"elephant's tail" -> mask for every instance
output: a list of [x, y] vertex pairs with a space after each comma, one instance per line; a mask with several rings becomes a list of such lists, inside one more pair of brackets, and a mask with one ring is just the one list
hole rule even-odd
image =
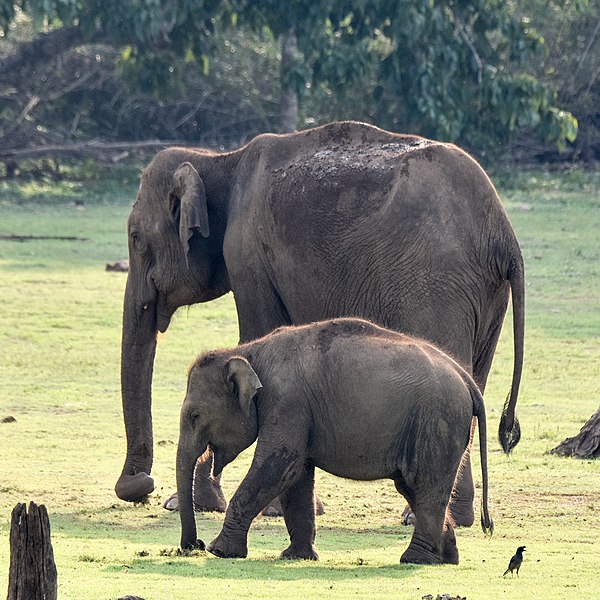
[[469, 388], [473, 404], [473, 416], [477, 417], [479, 436], [480, 456], [482, 475], [482, 492], [481, 515], [481, 524], [483, 532], [487, 535], [493, 535], [494, 523], [489, 513], [488, 502], [488, 479], [487, 456], [487, 425], [485, 408], [483, 398], [475, 382], [469, 377], [466, 381]]
[[505, 453], [509, 454], [519, 441], [521, 436], [520, 425], [516, 415], [516, 406], [523, 367], [524, 341], [524, 301], [525, 292], [523, 259], [519, 252], [519, 257], [514, 257], [509, 268], [508, 277], [511, 289], [513, 312], [513, 325], [514, 357], [512, 382], [510, 392], [506, 399], [501, 415], [498, 434], [500, 443]]

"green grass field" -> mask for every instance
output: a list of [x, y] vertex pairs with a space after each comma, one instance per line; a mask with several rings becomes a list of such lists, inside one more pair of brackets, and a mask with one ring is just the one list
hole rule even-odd
[[[237, 326], [232, 296], [180, 311], [159, 344], [154, 381], [155, 464], [153, 471], [158, 488], [146, 505], [128, 505], [118, 500], [112, 491], [126, 452], [119, 385], [121, 311], [125, 274], [104, 272], [105, 263], [126, 258], [125, 221], [137, 189], [137, 172], [123, 170], [78, 183], [0, 184], [0, 235], [73, 236], [86, 240], [0, 241], [0, 418], [15, 416], [15, 423], [0, 423], [0, 595], [8, 586], [10, 514], [16, 503], [32, 500], [49, 508], [61, 599], [113, 599], [130, 594], [150, 599], [233, 598], [414, 598], [447, 593], [469, 598], [570, 599], [600, 598], [600, 461], [555, 458], [548, 451], [565, 438], [576, 434], [600, 403], [600, 178], [597, 174], [499, 173], [495, 178], [521, 242], [527, 269], [526, 364], [518, 410], [524, 435], [510, 459], [501, 453], [496, 437], [499, 413], [510, 384], [512, 361], [512, 327], [508, 317], [486, 391], [489, 430], [491, 509], [495, 522], [494, 537], [486, 539], [478, 527], [457, 532], [460, 566], [423, 567], [399, 565], [399, 557], [410, 539], [411, 528], [398, 525], [404, 503], [390, 482], [356, 483], [317, 473], [317, 485], [328, 512], [318, 520], [317, 544], [322, 560], [317, 563], [275, 561], [288, 539], [282, 519], [257, 518], [250, 534], [249, 559], [223, 561], [199, 551], [195, 556], [178, 557], [179, 515], [162, 510], [159, 503], [175, 489], [175, 460], [179, 410], [184, 393], [187, 367], [199, 351], [236, 344]], [[230, 496], [250, 463], [248, 453], [224, 471], [224, 487]], [[199, 535], [207, 542], [220, 530], [221, 515], [198, 515]], [[520, 578], [501, 575], [518, 545], [528, 546]], [[480, 482], [479, 461], [474, 459], [475, 479]]]

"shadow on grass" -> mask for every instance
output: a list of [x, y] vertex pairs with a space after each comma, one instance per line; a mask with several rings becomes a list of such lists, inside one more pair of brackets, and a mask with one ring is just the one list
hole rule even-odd
[[[86, 549], [76, 561], [97, 563], [100, 571], [111, 576], [125, 572], [136, 577], [160, 576], [174, 578], [206, 579], [213, 581], [231, 580], [295, 582], [309, 580], [329, 585], [334, 581], [367, 580], [374, 578], [407, 578], [417, 575], [422, 566], [400, 564], [399, 558], [408, 545], [412, 532], [412, 527], [383, 525], [357, 529], [340, 526], [323, 526], [317, 533], [317, 546], [321, 556], [320, 562], [278, 560], [280, 552], [289, 544], [287, 532], [282, 518], [257, 518], [249, 536], [249, 559], [219, 559], [204, 551], [198, 551], [182, 556], [177, 547], [180, 532], [178, 513], [171, 513], [154, 506], [148, 508], [115, 504], [96, 511], [83, 511], [56, 513], [51, 515], [53, 533]], [[223, 514], [199, 513], [197, 519], [199, 536], [207, 542], [219, 533], [223, 519]], [[387, 564], [382, 565], [382, 554]], [[123, 543], [128, 546], [123, 553]]]
[[[147, 508], [141, 506], [113, 505], [96, 511], [84, 511], [51, 513], [51, 519], [53, 532], [67, 539], [96, 540], [110, 540], [114, 542], [124, 542], [143, 546], [155, 545], [174, 546], [179, 542], [180, 528], [178, 512], [169, 512], [154, 506]], [[399, 525], [394, 527], [388, 524], [354, 527], [335, 526], [327, 525], [320, 527], [317, 521], [317, 546], [321, 552], [337, 551], [342, 552], [375, 550], [392, 546], [400, 552], [407, 546], [414, 528]], [[278, 554], [288, 544], [288, 537], [283, 518], [259, 517], [255, 519], [249, 534], [249, 550], [274, 552]], [[199, 537], [207, 542], [217, 535], [223, 523], [223, 515], [218, 513], [198, 513], [196, 518]]]
[[[193, 557], [181, 557], [177, 552], [180, 535], [179, 515], [156, 507], [150, 508], [114, 505], [95, 511], [83, 511], [50, 514], [53, 533], [65, 539], [85, 543], [106, 541], [106, 546], [124, 544], [133, 546], [129, 559], [145, 570], [155, 568], [161, 571], [165, 569], [167, 560], [177, 565], [177, 574], [185, 575], [185, 569], [198, 570], [198, 557], [202, 569], [212, 564], [272, 564], [290, 541], [282, 518], [271, 518], [257, 517], [250, 531], [248, 547], [251, 558], [244, 561], [220, 561], [209, 554], [201, 553]], [[317, 527], [316, 545], [322, 557], [332, 552], [343, 554], [343, 560], [356, 561], [355, 567], [363, 568], [368, 553], [384, 551], [391, 553], [396, 563], [409, 543], [413, 531], [412, 527], [392, 526], [386, 524], [366, 526], [364, 523], [359, 527], [330, 526]], [[197, 517], [198, 535], [207, 544], [220, 532], [224, 515], [215, 513], [199, 513]], [[313, 565], [313, 563], [276, 561], [278, 568], [284, 570], [292, 564]], [[323, 561], [316, 569], [330, 568]], [[269, 558], [262, 560], [252, 558], [265, 555]], [[110, 568], [119, 569], [123, 567], [118, 565]], [[158, 554], [161, 558], [154, 560]]]
[[[145, 576], [149, 574], [222, 580], [227, 579], [263, 581], [267, 579], [272, 581], [324, 580], [329, 581], [353, 579], [392, 578], [406, 578], [417, 574], [425, 565], [400, 564], [398, 555], [393, 565], [369, 564], [350, 564], [333, 566], [327, 561], [297, 561], [279, 560], [276, 556], [257, 559], [220, 559], [202, 552], [196, 557], [175, 557], [165, 560], [146, 559], [133, 561], [127, 565], [128, 572]], [[108, 565], [102, 570], [107, 573], [118, 573], [123, 571], [124, 565]]]

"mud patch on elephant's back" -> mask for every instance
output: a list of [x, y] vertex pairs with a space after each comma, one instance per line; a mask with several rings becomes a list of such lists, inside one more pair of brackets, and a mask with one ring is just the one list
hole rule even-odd
[[287, 170], [285, 176], [294, 178], [296, 182], [311, 182], [321, 189], [340, 192], [353, 188], [369, 195], [376, 191], [384, 194], [390, 189], [397, 174], [408, 176], [408, 163], [410, 159], [420, 157], [437, 143], [427, 139], [410, 137], [382, 143], [366, 142], [354, 143], [346, 145], [329, 145], [318, 148], [313, 152], [304, 154], [301, 159], [290, 165]]
[[371, 214], [392, 190], [399, 176], [407, 177], [410, 159], [427, 158], [439, 143], [420, 137], [395, 135], [377, 130], [366, 129], [363, 136], [353, 135], [343, 139], [338, 136], [329, 135], [321, 140], [321, 144], [310, 147], [298, 148], [298, 152], [292, 157], [272, 156], [265, 166], [271, 177], [270, 204], [275, 212], [278, 205], [291, 203], [282, 203], [281, 198], [306, 198], [301, 204], [312, 204], [319, 210], [351, 211], [355, 215], [364, 212], [364, 203], [368, 199]]

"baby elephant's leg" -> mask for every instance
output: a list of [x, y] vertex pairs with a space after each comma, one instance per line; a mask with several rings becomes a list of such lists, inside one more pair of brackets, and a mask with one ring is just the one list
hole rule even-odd
[[[458, 552], [453, 530], [447, 523], [447, 509], [460, 456], [457, 455], [456, 461], [444, 475], [438, 472], [423, 472], [420, 480], [413, 489], [407, 489], [405, 482], [396, 482], [396, 487], [409, 501], [414, 511], [415, 517], [415, 528], [409, 546], [402, 556], [399, 562], [422, 564], [438, 564], [443, 563], [458, 564]], [[428, 464], [439, 464], [439, 460], [436, 462], [432, 461]]]
[[[440, 520], [441, 511], [436, 515], [431, 514], [431, 510], [428, 506], [429, 514], [425, 516], [421, 513], [421, 517], [417, 516], [415, 530], [409, 546], [399, 561], [420, 564], [459, 564], [459, 555], [455, 535], [452, 525], [446, 520]], [[424, 527], [419, 527], [419, 522], [424, 523]]]
[[294, 559], [317, 560], [319, 557], [314, 543], [316, 534], [315, 513], [314, 465], [306, 465], [304, 472], [295, 483], [286, 490], [280, 497], [285, 521], [290, 537], [290, 545], [282, 553], [280, 557], [284, 559]]
[[[400, 562], [404, 563], [427, 564], [440, 564], [444, 562], [458, 563], [458, 552], [455, 557], [447, 556], [441, 556], [445, 538], [445, 532], [444, 528], [447, 505], [443, 505], [439, 500], [424, 503], [416, 501], [412, 504], [416, 518], [415, 527], [409, 546], [401, 557]], [[454, 558], [448, 561], [447, 558]]]
[[222, 529], [218, 536], [207, 547], [208, 551], [222, 558], [243, 558], [247, 556], [247, 541], [248, 531], [253, 520], [264, 506], [274, 498], [296, 482], [303, 472], [304, 456], [278, 448], [268, 448], [266, 451], [259, 440], [253, 462], [248, 473], [233, 496], [227, 509]]

